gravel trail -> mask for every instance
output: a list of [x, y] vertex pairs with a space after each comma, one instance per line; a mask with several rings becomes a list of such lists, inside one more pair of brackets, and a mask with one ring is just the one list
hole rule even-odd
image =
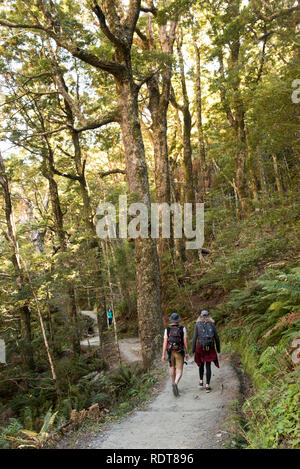
[[224, 423], [227, 415], [230, 402], [239, 396], [239, 380], [227, 357], [220, 356], [220, 370], [213, 365], [213, 372], [211, 384], [213, 392], [207, 393], [198, 387], [198, 366], [191, 360], [185, 365], [183, 377], [179, 384], [180, 396], [176, 397], [172, 394], [169, 376], [161, 391], [147, 408], [138, 411], [118, 422], [109, 425], [87, 445], [88, 448], [119, 449], [206, 449], [221, 448], [228, 435]]

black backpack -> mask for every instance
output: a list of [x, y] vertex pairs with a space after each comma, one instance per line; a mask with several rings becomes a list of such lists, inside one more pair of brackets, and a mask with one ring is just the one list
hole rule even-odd
[[167, 351], [170, 352], [172, 351], [181, 352], [184, 350], [183, 337], [183, 326], [176, 325], [172, 325], [167, 328], [167, 334], [168, 338], [167, 343]]
[[208, 351], [210, 349], [214, 347], [214, 341], [215, 333], [213, 324], [208, 322], [207, 323], [203, 322], [199, 322], [198, 324], [197, 322], [198, 332], [198, 338], [200, 342], [200, 347], [204, 350]]

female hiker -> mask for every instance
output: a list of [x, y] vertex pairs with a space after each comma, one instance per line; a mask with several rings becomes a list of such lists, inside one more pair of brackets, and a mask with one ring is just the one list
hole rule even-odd
[[217, 367], [219, 367], [218, 357], [216, 351], [220, 354], [220, 342], [214, 322], [207, 311], [203, 310], [197, 320], [195, 326], [192, 347], [192, 351], [194, 354], [194, 359], [199, 368], [200, 386], [203, 389], [204, 363], [206, 368], [206, 393], [211, 391], [210, 383], [211, 377], [211, 362], [214, 362]]

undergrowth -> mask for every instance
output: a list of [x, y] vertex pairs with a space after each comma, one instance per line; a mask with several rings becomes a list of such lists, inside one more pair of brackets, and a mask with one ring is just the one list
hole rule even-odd
[[[9, 424], [0, 428], [0, 449], [17, 448], [40, 448], [52, 444], [70, 419], [68, 430], [80, 429], [86, 431], [93, 427], [99, 429], [103, 423], [122, 417], [141, 404], [150, 397], [154, 384], [163, 376], [160, 368], [144, 373], [139, 366], [129, 366], [123, 365], [108, 373], [103, 371], [96, 374], [92, 373], [81, 377], [76, 384], [72, 383], [70, 387], [70, 395], [59, 403], [55, 405], [43, 396], [41, 397], [42, 409], [35, 409], [37, 404], [34, 398], [30, 405], [28, 399], [34, 395], [17, 396], [9, 403], [15, 410], [19, 407], [23, 408], [16, 418], [9, 418]], [[85, 409], [97, 403], [97, 413], [91, 416]], [[34, 417], [38, 411], [39, 418]]]
[[239, 425], [237, 434], [242, 434], [247, 443], [247, 447], [253, 449], [300, 448], [300, 368], [292, 359], [293, 347], [293, 340], [300, 336], [300, 267], [293, 267], [280, 270], [271, 269], [241, 290], [232, 291], [230, 298], [223, 306], [214, 311], [219, 325], [223, 324], [222, 333], [222, 339], [241, 355], [243, 366], [252, 379], [256, 390], [253, 396], [249, 397], [242, 407], [243, 425]]

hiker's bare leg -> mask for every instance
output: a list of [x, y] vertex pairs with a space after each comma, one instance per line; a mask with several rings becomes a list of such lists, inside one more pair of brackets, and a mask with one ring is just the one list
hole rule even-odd
[[175, 382], [175, 378], [176, 372], [175, 367], [170, 367], [170, 374], [172, 382], [173, 383]]
[[182, 376], [183, 372], [183, 370], [184, 358], [182, 354], [177, 352], [176, 355], [176, 364], [175, 362], [176, 374], [175, 383], [178, 384]]
[[182, 369], [176, 369], [176, 374], [175, 383], [178, 384], [182, 376]]

